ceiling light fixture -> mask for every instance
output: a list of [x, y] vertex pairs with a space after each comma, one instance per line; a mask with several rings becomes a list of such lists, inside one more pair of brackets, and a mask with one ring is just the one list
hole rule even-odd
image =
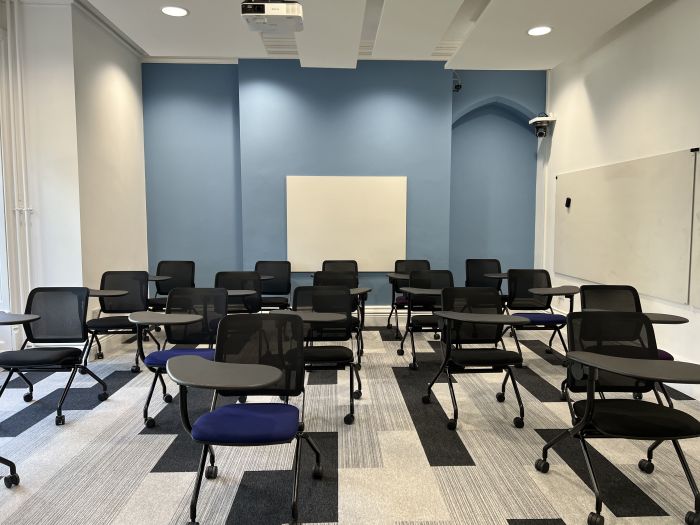
[[528, 35], [533, 36], [541, 36], [549, 34], [552, 30], [552, 28], [548, 26], [539, 26], [531, 28], [528, 31]]
[[174, 17], [183, 17], [188, 15], [188, 10], [184, 8], [175, 6], [166, 6], [161, 9], [163, 14]]

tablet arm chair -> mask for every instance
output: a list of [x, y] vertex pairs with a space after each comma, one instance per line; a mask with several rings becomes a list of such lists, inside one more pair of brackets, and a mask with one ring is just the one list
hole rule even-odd
[[341, 272], [351, 272], [357, 275], [358, 273], [358, 263], [354, 260], [324, 260], [322, 264], [322, 271]]
[[[321, 455], [318, 448], [309, 435], [303, 432], [303, 402], [301, 414], [297, 407], [288, 403], [288, 398], [304, 394], [303, 324], [299, 316], [271, 313], [266, 315], [229, 315], [220, 322], [216, 342], [216, 362], [210, 363], [212, 367], [226, 363], [242, 365], [267, 365], [281, 370], [281, 378], [275, 383], [258, 388], [242, 388], [233, 376], [225, 386], [204, 375], [195, 379], [198, 387], [214, 390], [211, 411], [204, 414], [191, 423], [187, 402], [188, 388], [178, 376], [169, 372], [174, 381], [179, 384], [181, 417], [183, 425], [194, 441], [203, 445], [190, 507], [190, 525], [196, 525], [197, 504], [203, 476], [214, 480], [218, 475], [218, 468], [215, 463], [214, 446], [264, 446], [296, 442], [293, 464], [294, 477], [291, 509], [294, 520], [298, 519], [298, 483], [301, 447], [301, 440], [305, 440], [315, 453], [314, 479], [322, 479]], [[227, 404], [217, 408], [217, 399], [222, 390], [229, 394], [279, 396], [287, 401], [281, 403]], [[210, 465], [205, 468], [208, 458]]]
[[[588, 525], [603, 525], [604, 519], [601, 514], [603, 502], [587, 446], [587, 438], [615, 438], [650, 441], [646, 459], [642, 459], [637, 466], [648, 475], [653, 472], [653, 452], [663, 441], [671, 441], [677, 454], [695, 499], [695, 510], [686, 514], [686, 525], [700, 525], [700, 493], [678, 441], [700, 436], [700, 422], [688, 414], [669, 406], [664, 406], [657, 392], [657, 403], [623, 398], [597, 399], [595, 395], [602, 396], [609, 392], [630, 393], [655, 391], [653, 381], [586, 367], [570, 360], [567, 370], [567, 388], [569, 392], [586, 392], [586, 399], [569, 403], [574, 427], [561, 433], [544, 446], [541, 459], [536, 460], [535, 468], [542, 473], [548, 472], [550, 466], [547, 460], [549, 449], [565, 438], [572, 437], [579, 440], [590, 478], [590, 484], [595, 495], [595, 511], [588, 515]], [[656, 344], [652, 324], [644, 314], [635, 312], [601, 312], [584, 311], [569, 314], [567, 327], [570, 352], [583, 351], [617, 357], [633, 359], [658, 360]]]
[[257, 272], [243, 271], [225, 271], [223, 272], [218, 272], [215, 277], [215, 288], [223, 288], [227, 290], [251, 290], [257, 292], [251, 296], [237, 297], [229, 297], [228, 302], [228, 313], [256, 313], [260, 311], [262, 307], [261, 293], [262, 287], [260, 276]]
[[[431, 402], [432, 387], [442, 373], [446, 373], [453, 409], [453, 418], [448, 421], [447, 426], [451, 431], [456, 429], [458, 417], [458, 409], [453, 386], [452, 374], [485, 373], [505, 373], [500, 392], [496, 394], [497, 401], [502, 403], [506, 400], [505, 393], [508, 378], [511, 381], [519, 408], [519, 415], [513, 419], [514, 426], [521, 429], [524, 425], [524, 407], [512, 367], [521, 365], [523, 360], [519, 353], [506, 350], [502, 338], [503, 324], [482, 324], [463, 322], [448, 322], [441, 320], [443, 360], [435, 376], [429, 384], [427, 393], [422, 400], [427, 404]], [[442, 310], [463, 313], [503, 315], [501, 296], [494, 287], [466, 287], [464, 288], [445, 288], [442, 293]], [[479, 345], [466, 348], [462, 345]]]
[[[387, 321], [387, 328], [392, 328], [391, 318], [392, 314], [395, 316], [395, 338], [400, 340], [401, 336], [399, 328], [398, 310], [401, 309], [405, 310], [408, 306], [408, 297], [399, 289], [409, 286], [409, 279], [391, 280], [392, 293], [391, 300], [391, 307]], [[430, 262], [427, 260], [395, 260], [394, 273], [409, 274], [414, 271], [430, 270]]]
[[466, 276], [465, 287], [491, 287], [497, 289], [500, 294], [501, 289], [502, 279], [489, 277], [484, 276], [488, 273], [502, 273], [500, 261], [497, 259], [466, 259], [465, 264]]
[[[33, 401], [33, 385], [23, 372], [33, 371], [70, 372], [69, 378], [58, 403], [55, 424], [60, 426], [65, 423], [62, 407], [77, 373], [87, 374], [100, 384], [102, 391], [97, 395], [100, 401], [106, 400], [109, 396], [106, 383], [90, 370], [84, 362], [89, 348], [86, 321], [89, 292], [87, 288], [53, 287], [32, 289], [27, 300], [25, 313], [39, 315], [40, 319], [23, 325], [27, 337], [20, 350], [0, 352], [0, 367], [9, 372], [0, 390], [1, 397], [12, 376], [16, 373], [30, 388], [24, 395], [24, 402]], [[28, 347], [28, 343], [46, 345], [63, 345], [75, 343], [82, 347], [53, 346]]]
[[[227, 290], [218, 288], [175, 288], [169, 292], [165, 313], [197, 314], [202, 316], [202, 320], [197, 322], [183, 325], [165, 325], [166, 341], [163, 346], [167, 343], [179, 346], [168, 350], [154, 351], [141, 356], [143, 363], [154, 375], [143, 410], [144, 425], [149, 428], [155, 427], [156, 422], [154, 418], [149, 416], [148, 410], [157, 382], [161, 384], [163, 399], [166, 403], [172, 402], [172, 397], [167, 391], [163, 376], [166, 372], [167, 363], [170, 358], [185, 355], [196, 355], [208, 360], [214, 360], [214, 353], [213, 346], [216, 340], [218, 324], [227, 314]], [[196, 347], [200, 345], [206, 346], [205, 350]]]
[[156, 296], [148, 299], [148, 304], [152, 311], [161, 311], [165, 309], [168, 295], [170, 291], [176, 288], [195, 288], [195, 265], [194, 261], [160, 261], [157, 266], [156, 273], [157, 276], [166, 276], [170, 277], [169, 279], [155, 282]]
[[257, 261], [255, 265], [255, 271], [260, 275], [270, 275], [272, 279], [261, 280], [261, 307], [264, 309], [288, 309], [290, 305], [289, 295], [291, 291], [291, 263], [288, 261]]

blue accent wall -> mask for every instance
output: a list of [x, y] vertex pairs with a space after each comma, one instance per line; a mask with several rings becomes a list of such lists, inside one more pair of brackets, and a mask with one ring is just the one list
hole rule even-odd
[[150, 269], [153, 273], [159, 260], [194, 260], [196, 264], [196, 284], [202, 287], [213, 286], [216, 271], [242, 268], [241, 212], [238, 95], [237, 65], [144, 64], [142, 68], [149, 262]]
[[[286, 259], [285, 179], [287, 175], [404, 175], [408, 181], [407, 230], [407, 257], [412, 258], [429, 258], [435, 268], [448, 268], [451, 118], [451, 74], [441, 63], [391, 62], [369, 61], [359, 62], [356, 70], [301, 68], [297, 61], [240, 61], [239, 70], [241, 112], [241, 168], [243, 207], [243, 264], [251, 269], [258, 259]], [[361, 274], [362, 284], [373, 288], [369, 303], [389, 304], [390, 290], [385, 274]], [[311, 282], [307, 273], [295, 275], [295, 284]], [[357, 213], [362, 213], [361, 202]]]
[[[301, 68], [296, 60], [244, 60], [236, 65], [143, 64], [143, 83], [149, 258], [152, 272], [161, 259], [194, 259], [197, 263], [197, 286], [211, 286], [216, 270], [252, 269], [258, 259], [286, 259], [286, 216], [285, 179], [287, 175], [400, 175], [408, 177], [407, 258], [429, 258], [434, 269], [451, 268], [458, 286], [464, 282], [464, 260], [468, 257], [500, 257], [504, 268], [532, 265], [534, 239], [536, 140], [526, 120], [545, 108], [545, 72], [509, 72], [459, 71], [464, 86], [461, 92], [452, 94], [452, 73], [436, 62], [360, 61], [356, 70]], [[391, 291], [383, 274], [361, 274], [361, 284], [373, 287], [370, 304], [388, 304]], [[308, 274], [294, 275], [294, 285], [311, 282]]]
[[453, 115], [450, 208], [450, 268], [454, 275], [456, 285], [463, 286], [465, 278], [465, 258], [498, 258], [504, 270], [511, 268], [532, 268], [534, 255], [536, 162], [537, 140], [527, 121], [545, 108], [546, 74], [541, 72], [459, 71], [464, 88], [453, 97]]

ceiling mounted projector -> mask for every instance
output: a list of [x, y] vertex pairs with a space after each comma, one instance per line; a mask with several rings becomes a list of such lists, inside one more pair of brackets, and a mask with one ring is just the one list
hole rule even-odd
[[298, 32], [303, 30], [303, 13], [301, 4], [295, 1], [275, 0], [246, 0], [241, 5], [241, 9], [242, 17], [246, 22], [249, 28], [253, 31], [269, 33], [289, 33]]

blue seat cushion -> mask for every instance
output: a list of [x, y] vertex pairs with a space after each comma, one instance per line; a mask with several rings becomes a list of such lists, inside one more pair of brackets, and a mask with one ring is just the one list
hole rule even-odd
[[297, 435], [299, 422], [299, 411], [295, 406], [279, 403], [227, 404], [199, 417], [192, 426], [192, 438], [196, 441], [213, 444], [246, 445], [275, 443], [291, 441]]
[[208, 360], [215, 360], [215, 350], [190, 348], [180, 348], [161, 351], [153, 351], [146, 356], [144, 363], [147, 367], [156, 368], [165, 368], [168, 360], [173, 357], [189, 355], [199, 356]]
[[520, 317], [524, 317], [528, 319], [532, 325], [555, 325], [566, 324], [566, 317], [562, 315], [557, 314], [545, 313], [537, 313], [518, 312], [511, 314]]

